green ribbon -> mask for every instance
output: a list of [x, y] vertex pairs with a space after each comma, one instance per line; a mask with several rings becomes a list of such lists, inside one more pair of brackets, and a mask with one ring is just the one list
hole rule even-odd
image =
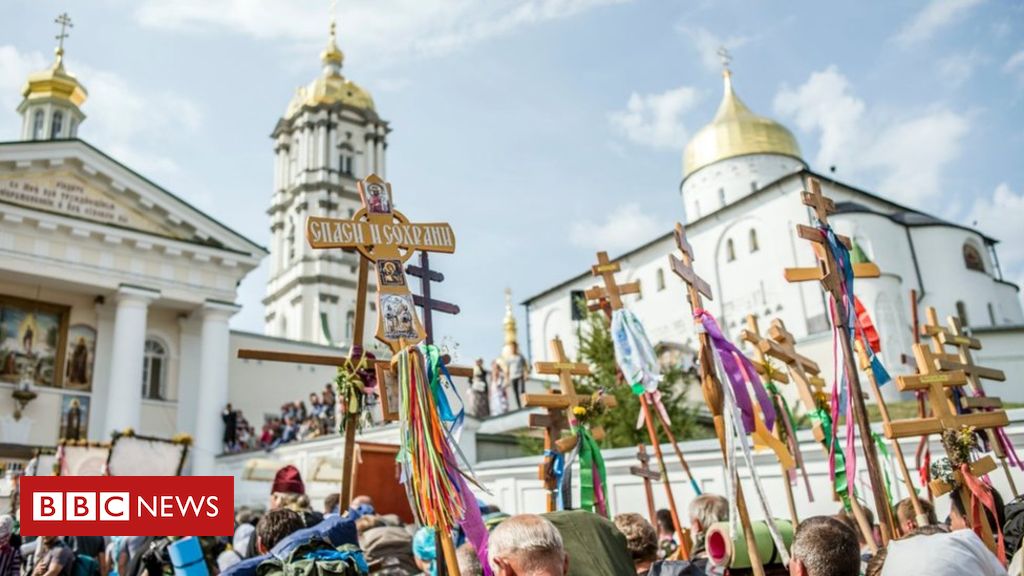
[[[871, 435], [879, 453], [889, 461], [891, 458], [888, 448], [886, 444], [880, 435], [873, 431], [872, 430]], [[889, 467], [883, 466], [886, 494], [890, 507], [894, 505], [889, 472]]]
[[[335, 381], [339, 396], [345, 400], [346, 414], [359, 414], [363, 407], [363, 400], [365, 385], [358, 373], [367, 367], [366, 355], [362, 354], [358, 363], [353, 363], [352, 358], [346, 358], [345, 365], [338, 368]], [[344, 434], [348, 418], [342, 417], [339, 422], [339, 432]], [[362, 429], [361, 421], [358, 428]]]
[[[777, 401], [776, 405], [781, 405], [785, 411], [788, 418], [788, 422], [793, 423], [797, 422], [788, 403], [770, 376], [771, 372], [769, 372], [769, 376], [765, 377], [765, 385], [769, 392]], [[786, 429], [784, 425], [781, 430], [785, 431]]]
[[839, 497], [847, 511], [851, 511], [848, 489], [848, 483], [845, 465], [845, 455], [837, 439], [833, 435], [833, 422], [830, 413], [822, 408], [818, 408], [812, 412], [808, 416], [821, 424], [825, 439], [822, 443], [828, 451], [830, 444], [834, 446], [835, 458], [833, 487], [835, 492]]
[[[580, 460], [581, 508], [607, 516], [607, 484], [604, 460], [597, 443], [584, 426], [577, 426], [576, 433], [580, 446], [579, 456]], [[596, 486], [600, 486], [604, 496], [603, 509], [599, 509], [595, 490]], [[597, 472], [597, 478], [594, 477], [595, 468]]]

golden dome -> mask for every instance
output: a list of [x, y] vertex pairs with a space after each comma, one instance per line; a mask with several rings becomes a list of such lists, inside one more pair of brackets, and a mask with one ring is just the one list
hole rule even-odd
[[339, 103], [361, 109], [374, 110], [374, 101], [367, 91], [344, 77], [341, 73], [344, 55], [337, 45], [335, 33], [335, 24], [332, 20], [329, 41], [321, 56], [323, 73], [306, 86], [300, 87], [288, 105], [285, 116], [289, 118], [297, 114], [304, 108]]
[[714, 119], [691, 138], [684, 151], [684, 176], [689, 176], [704, 167], [724, 159], [751, 154], [775, 154], [793, 157], [802, 161], [801, 153], [795, 137], [788, 129], [773, 120], [754, 114], [739, 98], [733, 90], [730, 71], [723, 70], [724, 83], [724, 95]]
[[511, 289], [506, 289], [505, 295], [506, 301], [506, 308], [503, 322], [504, 334], [504, 341], [506, 345], [517, 343], [517, 326], [512, 306], [511, 295]]
[[87, 98], [87, 92], [84, 86], [79, 83], [75, 76], [67, 72], [63, 65], [63, 49], [59, 48], [56, 51], [56, 60], [48, 69], [32, 73], [29, 77], [22, 91], [24, 102], [49, 98], [67, 101], [79, 108]]

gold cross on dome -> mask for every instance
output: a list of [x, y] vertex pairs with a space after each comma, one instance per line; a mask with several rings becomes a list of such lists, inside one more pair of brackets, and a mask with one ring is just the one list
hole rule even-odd
[[68, 14], [64, 12], [57, 17], [54, 22], [60, 25], [60, 33], [55, 38], [59, 41], [58, 52], [63, 55], [63, 48], [64, 40], [71, 35], [67, 30], [69, 28], [73, 28], [73, 24]]
[[723, 45], [718, 48], [716, 52], [720, 59], [723, 69], [728, 70], [732, 59], [731, 55], [726, 47]]

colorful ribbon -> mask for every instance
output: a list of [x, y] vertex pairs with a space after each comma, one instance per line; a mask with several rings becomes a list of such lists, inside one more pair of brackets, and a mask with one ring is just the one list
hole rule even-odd
[[892, 457], [886, 443], [880, 435], [873, 431], [871, 433], [872, 439], [878, 451], [886, 460], [889, 465], [888, 467], [883, 467], [886, 495], [890, 506], [894, 506], [893, 492], [892, 492], [889, 468], [892, 467]]
[[879, 334], [873, 323], [865, 307], [855, 294], [853, 299], [857, 321], [856, 330], [856, 335], [858, 339], [863, 339], [868, 345], [867, 349], [877, 353], [881, 353], [881, 343]]
[[577, 426], [576, 433], [580, 447], [579, 455], [581, 491], [580, 489], [581, 508], [589, 510], [603, 516], [608, 516], [604, 490], [607, 483], [604, 459], [598, 445], [589, 432], [584, 426]]
[[699, 309], [695, 311], [695, 318], [702, 326], [711, 339], [721, 364], [734, 393], [737, 405], [741, 413], [744, 427], [748, 434], [755, 430], [755, 417], [751, 397], [743, 373], [745, 369], [749, 375], [766, 426], [769, 430], [773, 429], [776, 416], [774, 407], [751, 362], [722, 332], [713, 316], [707, 310]]
[[[972, 528], [979, 538], [983, 538], [982, 521], [982, 505], [989, 510], [992, 518], [999, 518], [994, 498], [990, 488], [979, 479], [972, 475], [968, 463], [961, 464], [960, 472], [964, 483], [971, 493], [970, 512], [972, 519], [971, 524]], [[997, 545], [996, 556], [1005, 568], [1007, 564], [1004, 533], [996, 521], [997, 526], [992, 527], [994, 532], [997, 536]], [[965, 507], [969, 504], [964, 502]]]
[[545, 474], [554, 480], [555, 488], [556, 507], [559, 511], [565, 509], [562, 502], [562, 491], [561, 489], [563, 477], [565, 470], [565, 458], [563, 454], [557, 450], [553, 449], [544, 450], [545, 466]]
[[645, 392], [654, 393], [662, 379], [659, 372], [656, 354], [645, 332], [643, 325], [629, 309], [621, 308], [612, 313], [611, 330], [616, 361], [621, 372], [631, 387], [634, 394], [639, 395]]

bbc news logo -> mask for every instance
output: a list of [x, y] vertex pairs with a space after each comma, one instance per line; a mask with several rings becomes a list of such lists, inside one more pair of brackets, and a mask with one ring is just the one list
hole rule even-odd
[[110, 535], [141, 536], [227, 536], [233, 534], [233, 477], [21, 477], [20, 485], [21, 533], [31, 536], [105, 536]]

